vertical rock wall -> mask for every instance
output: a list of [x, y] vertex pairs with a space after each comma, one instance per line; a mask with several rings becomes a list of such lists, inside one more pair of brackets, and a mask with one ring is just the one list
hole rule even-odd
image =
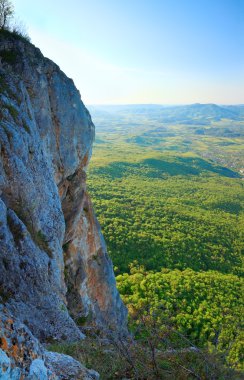
[[94, 127], [90, 115], [80, 99], [80, 95], [73, 83], [53, 62], [43, 57], [40, 51], [29, 43], [15, 38], [10, 35], [0, 35], [0, 209], [0, 302], [12, 317], [22, 323], [41, 341], [52, 339], [81, 339], [82, 335], [75, 322], [87, 320], [100, 326], [105, 329], [111, 328], [118, 333], [126, 332], [126, 310], [117, 291], [111, 262], [108, 257], [105, 244], [86, 189], [86, 168], [90, 159], [94, 132]]

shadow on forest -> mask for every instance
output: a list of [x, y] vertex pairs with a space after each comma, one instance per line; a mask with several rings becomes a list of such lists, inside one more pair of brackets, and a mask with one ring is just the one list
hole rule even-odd
[[229, 169], [224, 167], [218, 166], [210, 162], [198, 157], [175, 157], [173, 163], [172, 161], [168, 161], [157, 159], [152, 158], [144, 160], [143, 162], [148, 165], [152, 167], [163, 171], [170, 175], [198, 175], [206, 171], [218, 174], [226, 177], [235, 178], [239, 178], [239, 174]]
[[170, 157], [170, 160], [151, 158], [149, 158], [137, 163], [123, 162], [114, 162], [104, 167], [96, 168], [92, 169], [95, 173], [112, 177], [112, 179], [121, 178], [130, 175], [137, 175], [149, 178], [161, 178], [165, 176], [196, 176], [198, 175], [212, 173], [231, 178], [240, 178], [239, 174], [227, 168], [216, 165], [199, 157]]

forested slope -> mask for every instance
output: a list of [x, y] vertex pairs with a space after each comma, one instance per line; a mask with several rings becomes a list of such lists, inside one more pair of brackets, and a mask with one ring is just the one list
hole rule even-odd
[[242, 345], [243, 285], [244, 217], [243, 166], [244, 168], [243, 141], [244, 124], [241, 108], [229, 107], [223, 110], [219, 106], [208, 105], [204, 107], [195, 105], [187, 110], [187, 106], [180, 109], [172, 108], [172, 112], [155, 107], [108, 107], [95, 112], [97, 135], [93, 157], [88, 175], [88, 184], [94, 203], [117, 274], [117, 283], [122, 296], [129, 309], [132, 327], [139, 322], [138, 315], [149, 309], [153, 313], [160, 310], [161, 325], [170, 325], [199, 347], [221, 353], [224, 363], [241, 369]]

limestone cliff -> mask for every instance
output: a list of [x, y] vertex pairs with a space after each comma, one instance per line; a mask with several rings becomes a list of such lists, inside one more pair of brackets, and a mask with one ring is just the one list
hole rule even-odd
[[[41, 342], [56, 339], [76, 340], [84, 337], [77, 325], [79, 321], [87, 320], [105, 329], [112, 329], [118, 333], [124, 333], [126, 329], [126, 310], [117, 291], [111, 262], [107, 254], [106, 247], [86, 189], [86, 168], [90, 158], [94, 133], [94, 127], [89, 113], [83, 104], [72, 80], [66, 77], [56, 64], [44, 57], [32, 44], [5, 33], [0, 35], [0, 244], [0, 302], [3, 306], [0, 310], [0, 320], [13, 320], [10, 330], [5, 324], [0, 331], [0, 354], [15, 362], [20, 375], [12, 378], [20, 379], [21, 374], [30, 371], [31, 361], [22, 360], [20, 364], [13, 354], [14, 348], [6, 351], [6, 343], [13, 331], [18, 336], [15, 327], [18, 323], [30, 338], [34, 336]], [[40, 347], [34, 357], [46, 363]], [[45, 378], [50, 378], [51, 365], [47, 366]], [[3, 334], [10, 331], [8, 338]], [[8, 347], [13, 347], [13, 343], [8, 343]]]

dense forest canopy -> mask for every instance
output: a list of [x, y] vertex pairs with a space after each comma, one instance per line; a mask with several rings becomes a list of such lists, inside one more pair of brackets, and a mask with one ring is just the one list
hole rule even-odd
[[96, 141], [88, 176], [88, 185], [94, 204], [117, 275], [118, 288], [129, 310], [131, 318], [149, 303], [150, 310], [163, 309], [162, 324], [167, 320], [199, 347], [205, 347], [222, 353], [227, 363], [237, 368], [241, 368], [241, 331], [243, 300], [241, 295], [243, 267], [244, 235], [244, 154], [244, 107], [222, 107], [214, 105], [197, 105], [181, 107], [139, 106], [116, 106], [92, 107], [91, 112], [97, 127]]

